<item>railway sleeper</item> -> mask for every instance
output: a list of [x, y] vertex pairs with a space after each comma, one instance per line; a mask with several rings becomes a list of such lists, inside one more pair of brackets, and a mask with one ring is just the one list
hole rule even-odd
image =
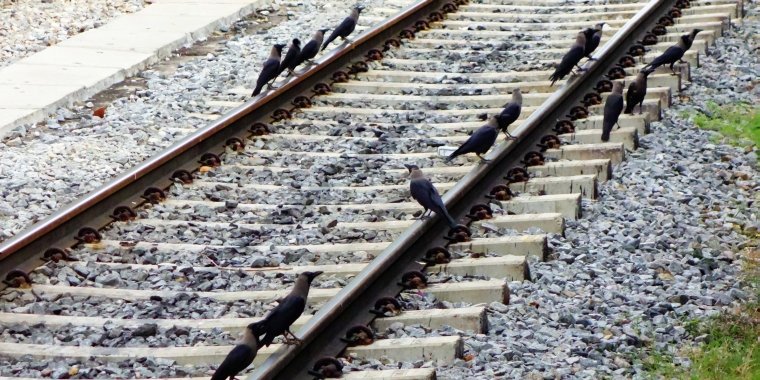
[[[463, 348], [463, 340], [457, 336], [451, 337], [417, 338], [383, 339], [367, 346], [360, 346], [346, 350], [348, 354], [367, 359], [378, 359], [384, 356], [395, 355], [403, 351], [403, 355], [394, 358], [398, 360], [439, 360], [450, 361], [462, 356]], [[20, 357], [28, 355], [39, 360], [58, 358], [67, 358], [85, 360], [92, 357], [107, 361], [120, 361], [132, 358], [144, 357], [147, 347], [119, 347], [55, 346], [39, 344], [5, 343], [0, 342], [0, 355], [7, 357]], [[152, 357], [173, 360], [182, 365], [202, 365], [217, 364], [224, 359], [233, 346], [225, 346], [165, 347], [153, 347], [149, 348]], [[283, 345], [273, 344], [268, 347], [260, 348], [253, 364], [258, 366]]]
[[[430, 130], [428, 129], [439, 129], [443, 131], [454, 130], [464, 130], [469, 132], [478, 128], [483, 125], [483, 121], [461, 121], [463, 122], [441, 123], [407, 123], [401, 124]], [[634, 127], [640, 135], [649, 133], [649, 121], [642, 115], [635, 114], [631, 115], [621, 113], [618, 123], [622, 128], [629, 127]], [[577, 130], [587, 130], [592, 129], [601, 130], [603, 126], [603, 115], [591, 115], [586, 118], [573, 121], [574, 128]], [[327, 128], [336, 125], [334, 121], [322, 121], [314, 120], [298, 119], [290, 122], [296, 125], [311, 124]], [[399, 124], [359, 122], [355, 126], [369, 125], [376, 129], [391, 128]], [[285, 170], [276, 168], [271, 169], [261, 166], [251, 166], [259, 170], [269, 169], [274, 172]], [[524, 120], [518, 120], [510, 126], [513, 130], [521, 125]], [[404, 173], [409, 170], [403, 169]], [[426, 170], [435, 169], [436, 168], [430, 168]]]
[[[566, 83], [565, 79], [557, 81], [553, 87], [548, 79], [554, 70], [538, 70], [534, 71], [498, 73], [492, 72], [479, 73], [422, 71], [411, 69], [407, 71], [398, 70], [385, 67], [379, 67], [362, 74], [361, 80], [342, 83], [348, 86], [354, 85], [361, 86], [364, 81], [372, 83], [382, 82], [393, 83], [406, 83], [409, 88], [417, 86], [449, 87], [455, 85], [459, 88], [466, 88], [474, 86], [480, 86], [484, 88], [493, 88], [485, 86], [492, 85], [499, 90], [511, 91], [515, 88], [525, 89], [525, 91], [532, 90], [533, 86], [539, 91], [552, 91]], [[660, 87], [669, 87], [661, 82], [660, 75], [672, 76], [672, 73], [668, 66], [660, 66], [650, 76], [653, 80], [653, 86]], [[675, 64], [674, 68], [681, 78], [681, 83], [690, 80], [690, 65], [686, 62]], [[635, 66], [622, 69], [627, 76], [635, 76], [638, 71], [647, 65], [638, 61]], [[241, 96], [245, 96], [240, 89]], [[467, 80], [468, 83], [459, 83]]]
[[[447, 264], [436, 265], [429, 267], [429, 271], [437, 273], [445, 273], [462, 276], [486, 276], [494, 278], [504, 278], [510, 281], [521, 281], [525, 279], [525, 256], [521, 254], [508, 254], [495, 257], [467, 258], [453, 259]], [[246, 267], [214, 267], [214, 268], [199, 266], [192, 267], [194, 273], [202, 273], [211, 269], [226, 272], [268, 273], [289, 274], [294, 275], [306, 271], [322, 271], [324, 276], [339, 277], [353, 277], [366, 267], [367, 263], [353, 263], [349, 264], [309, 265], [252, 268]], [[142, 264], [98, 263], [99, 266], [122, 268], [132, 268], [136, 270], [173, 271], [176, 266], [172, 264], [148, 265]], [[485, 268], [479, 266], [488, 264], [492, 266]], [[498, 251], [489, 251], [485, 253], [501, 253]], [[479, 256], [485, 252], [478, 252]]]
[[[498, 228], [506, 228], [521, 232], [531, 228], [537, 228], [549, 233], [563, 234], [564, 230], [561, 214], [547, 213], [545, 214], [501, 215], [494, 215], [492, 219], [488, 219], [487, 223]], [[389, 221], [365, 222], [338, 222], [334, 229], [354, 229], [363, 230], [367, 229], [380, 230], [402, 231], [411, 226], [417, 220], [387, 220]], [[220, 222], [186, 221], [178, 220], [150, 219], [141, 219], [131, 223], [137, 223], [150, 226], [167, 225], [185, 226], [190, 225], [219, 228], [229, 228], [232, 223]], [[319, 224], [303, 224], [295, 225], [235, 223], [236, 227], [249, 229], [268, 228], [297, 228], [301, 229], [320, 228]], [[257, 270], [249, 268], [239, 268], [243, 270]], [[463, 167], [468, 172], [472, 167]], [[601, 160], [604, 165], [609, 160]], [[609, 167], [607, 164], [602, 167]], [[311, 269], [302, 269], [312, 271]]]
[[[181, 293], [221, 301], [231, 301], [240, 300], [270, 302], [286, 295], [290, 289], [276, 290], [219, 292], [189, 292], [154, 290], [65, 286], [55, 285], [34, 284], [30, 289], [40, 296], [47, 296], [66, 295], [82, 297], [91, 296], [131, 301], [146, 300], [157, 297], [164, 299], [176, 297]], [[441, 301], [478, 303], [483, 302], [505, 302], [510, 298], [503, 280], [475, 280], [468, 282], [433, 284], [427, 287], [425, 291], [432, 294]], [[312, 305], [319, 304], [327, 301], [339, 292], [342, 288], [317, 288], [310, 291], [308, 303]], [[469, 301], [460, 294], [477, 293], [477, 300], [491, 300], [489, 301]], [[14, 291], [26, 291], [18, 289]]]
[[[130, 319], [49, 315], [6, 313], [0, 313], [0, 321], [4, 325], [43, 325], [50, 329], [61, 328], [72, 325], [77, 326], [103, 328], [106, 324], [126, 328], [135, 328], [148, 324], [155, 324], [160, 328], [170, 328], [174, 327], [191, 328], [206, 330], [217, 329], [234, 334], [238, 333], [249, 324], [262, 320], [258, 317], [250, 318], [189, 319]], [[373, 326], [377, 331], [386, 331], [392, 324], [400, 322], [406, 325], [419, 325], [426, 328], [434, 329], [446, 326], [450, 326], [463, 331], [469, 331], [477, 333], [485, 333], [488, 329], [485, 306], [480, 305], [460, 308], [448, 309], [406, 310], [395, 316], [374, 319]], [[302, 315], [293, 325], [293, 331], [296, 332], [311, 319], [312, 315]]]
[[[368, 243], [335, 243], [308, 245], [293, 245], [277, 246], [265, 245], [248, 247], [254, 249], [259, 249], [263, 252], [294, 250], [304, 249], [312, 253], [323, 255], [330, 254], [336, 255], [362, 251], [372, 255], [378, 254], [390, 245], [390, 242]], [[115, 248], [127, 250], [136, 249], [152, 249], [172, 251], [201, 252], [209, 248], [224, 248], [233, 246], [223, 246], [181, 243], [130, 242], [128, 246], [124, 245], [122, 241], [114, 240], [104, 240], [97, 244], [87, 244], [83, 246], [94, 252], [106, 248]], [[505, 237], [493, 244], [510, 244], [514, 252], [507, 253], [518, 255], [522, 252], [538, 252], [538, 245], [546, 238], [542, 235], [521, 235]]]

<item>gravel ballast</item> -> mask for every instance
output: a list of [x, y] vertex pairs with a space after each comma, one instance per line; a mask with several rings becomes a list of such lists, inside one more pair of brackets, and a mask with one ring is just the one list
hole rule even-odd
[[61, 42], [79, 33], [104, 25], [111, 19], [120, 15], [138, 11], [144, 7], [146, 2], [142, 0], [69, 0], [65, 1], [47, 0], [2, 0], [0, 4], [0, 68], [8, 65], [43, 49]]

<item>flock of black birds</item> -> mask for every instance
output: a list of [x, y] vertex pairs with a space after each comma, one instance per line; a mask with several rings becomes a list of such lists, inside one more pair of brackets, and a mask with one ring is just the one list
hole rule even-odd
[[260, 94], [265, 84], [271, 90], [276, 79], [286, 70], [288, 71], [286, 77], [293, 74], [296, 67], [308, 61], [310, 65], [318, 53], [339, 37], [343, 40], [347, 41], [348, 36], [354, 31], [360, 14], [363, 9], [361, 6], [357, 6], [352, 9], [351, 14], [342, 21], [333, 31], [326, 40], [324, 39], [325, 33], [330, 29], [321, 29], [316, 32], [308, 43], [302, 49], [300, 40], [296, 38], [293, 39], [285, 57], [281, 58], [284, 44], [276, 44], [272, 47], [269, 57], [264, 62], [255, 87], [252, 96], [256, 96]]
[[[263, 319], [247, 326], [242, 342], [234, 347], [212, 376], [212, 380], [231, 379], [252, 363], [260, 347], [270, 345], [275, 337], [283, 334], [285, 344], [300, 344], [300, 340], [290, 331], [290, 327], [301, 315], [305, 309], [310, 283], [323, 272], [302, 272], [297, 278], [289, 295], [279, 301], [278, 305]], [[285, 46], [281, 44], [274, 45], [269, 58], [265, 61], [252, 96], [258, 95], [263, 87], [273, 81], [286, 70], [291, 74], [297, 66], [312, 59], [338, 37], [345, 40], [354, 30], [362, 8], [356, 6], [324, 42], [325, 29], [318, 30], [310, 41], [301, 49], [299, 39], [294, 38], [284, 58], [280, 60], [282, 50]], [[508, 132], [508, 127], [519, 118], [523, 102], [521, 90], [517, 88], [512, 93], [512, 97], [499, 114], [490, 117], [483, 115], [487, 122], [479, 128], [457, 149], [446, 158], [446, 163], [463, 154], [474, 153], [484, 162], [489, 161], [482, 157], [495, 143], [500, 131], [505, 133], [507, 139], [516, 139]], [[646, 94], [647, 76], [660, 66], [668, 64], [675, 75], [674, 64], [680, 60], [691, 46], [696, 36], [702, 30], [696, 29], [689, 34], [681, 36], [677, 43], [640, 70], [636, 77], [629, 85], [625, 100], [625, 113], [631, 114], [637, 104], [641, 107]], [[579, 32], [574, 43], [558, 65], [550, 78], [552, 84], [568, 75], [576, 68], [583, 71], [578, 65], [583, 58], [594, 60], [591, 54], [600, 44], [604, 22]], [[445, 218], [451, 229], [458, 224], [449, 213], [438, 191], [417, 165], [406, 165], [409, 172], [411, 196], [424, 208], [421, 219], [432, 212]], [[623, 90], [624, 82], [616, 81], [605, 102], [604, 111], [602, 141], [609, 141], [610, 134], [624, 108]]]

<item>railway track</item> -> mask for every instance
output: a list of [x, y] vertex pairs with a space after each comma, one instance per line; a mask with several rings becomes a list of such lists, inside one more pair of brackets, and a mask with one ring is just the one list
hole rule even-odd
[[[251, 89], [232, 89], [224, 96], [206, 102], [207, 112], [196, 116], [215, 121], [144, 164], [0, 246], [4, 277], [10, 286], [1, 291], [0, 324], [11, 327], [0, 343], [6, 377], [53, 359], [65, 359], [71, 376], [106, 376], [106, 372], [86, 369], [93, 363], [128, 362], [135, 378], [149, 376], [138, 368], [157, 368], [151, 375], [163, 377], [204, 376], [225, 357], [243, 326], [266, 314], [286, 292], [297, 272], [323, 270], [311, 289], [306, 315], [296, 323], [304, 344], [293, 348], [277, 344], [259, 350], [252, 378], [310, 378], [316, 364], [345, 365], [343, 378], [446, 379], [445, 366], [467, 355], [468, 338], [487, 333], [489, 304], [509, 304], [509, 281], [530, 281], [530, 262], [550, 259], [550, 237], [563, 233], [564, 221], [581, 218], [581, 201], [595, 199], [597, 184], [610, 178], [628, 150], [638, 149], [638, 139], [690, 77], [690, 69], [743, 8], [734, 1], [695, 1], [675, 12], [675, 1], [627, 2], [613, 5], [511, 0], [453, 6], [431, 0], [417, 2], [398, 13], [390, 11], [371, 28], [358, 28], [353, 45], [333, 51], [300, 76], [258, 99], [244, 102]], [[601, 143], [601, 106], [609, 80], [625, 80], [651, 59], [694, 28], [702, 29], [677, 76], [662, 68], [651, 75], [642, 114], [623, 115], [609, 142]], [[472, 156], [446, 164], [441, 153], [465, 140], [469, 131], [481, 125], [479, 115], [497, 113], [516, 87], [525, 94], [521, 118], [510, 129], [519, 140], [502, 143], [490, 153], [491, 163], [483, 166]], [[547, 78], [578, 30], [607, 21], [597, 59], [578, 77], [551, 88]], [[445, 195], [448, 208], [462, 226], [450, 231], [440, 219], [415, 221], [421, 207], [409, 199], [405, 164], [419, 165]], [[666, 26], [653, 45], [636, 43], [659, 22]], [[339, 362], [321, 357], [349, 357]]]

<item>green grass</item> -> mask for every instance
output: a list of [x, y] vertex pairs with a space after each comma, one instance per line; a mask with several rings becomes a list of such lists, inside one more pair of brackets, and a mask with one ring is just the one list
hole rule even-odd
[[[718, 132], [713, 138], [713, 141], [717, 143], [725, 143], [737, 146], [744, 147], [753, 146], [760, 147], [760, 106], [754, 106], [743, 103], [732, 105], [720, 106], [713, 102], [706, 104], [706, 112], [693, 115], [689, 115], [697, 126], [701, 128]], [[758, 160], [760, 160], [760, 149], [757, 149]]]
[[692, 337], [704, 336], [703, 344], [695, 347], [679, 348], [679, 355], [688, 357], [691, 361], [691, 367], [686, 369], [674, 364], [672, 353], [652, 352], [642, 361], [643, 366], [650, 378], [663, 379], [681, 379], [760, 380], [760, 250], [756, 249], [745, 256], [743, 276], [744, 289], [753, 294], [754, 300], [744, 304], [737, 309], [703, 321], [695, 320], [684, 321], [684, 326]]

